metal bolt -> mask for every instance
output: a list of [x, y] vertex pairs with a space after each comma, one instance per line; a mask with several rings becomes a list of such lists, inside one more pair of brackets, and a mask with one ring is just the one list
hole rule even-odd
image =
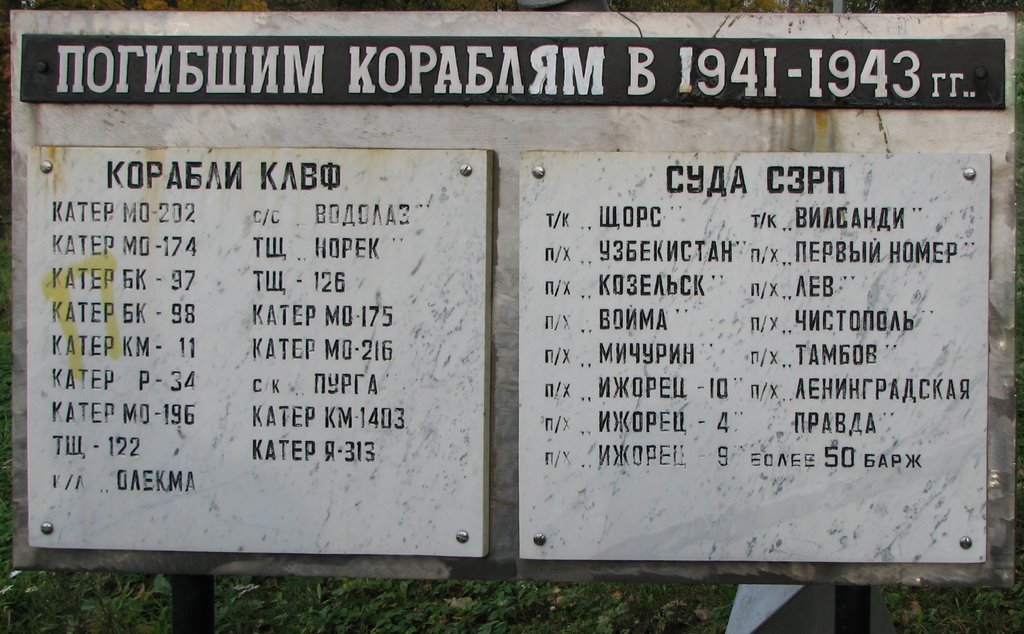
[[44, 61], [39, 61], [36, 65], [36, 71], [41, 74], [45, 74], [48, 70], [48, 64]]
[[959, 544], [962, 549], [967, 550], [971, 548], [973, 544], [972, 538], [965, 536], [960, 539]]
[[977, 174], [976, 169], [968, 167], [963, 170], [963, 176], [967, 181], [972, 181], [976, 178]]
[[535, 178], [540, 179], [544, 178], [546, 172], [544, 167], [539, 165], [533, 167], [531, 171], [532, 174]]
[[1003, 483], [1002, 478], [1000, 472], [996, 470], [993, 470], [989, 472], [988, 485], [991, 488], [1001, 488]]
[[54, 527], [52, 523], [48, 522], [43, 522], [40, 527], [41, 532], [45, 535], [51, 535], [54, 531]]
[[980, 66], [975, 69], [974, 74], [977, 79], [981, 80], [987, 77], [987, 70], [984, 66]]
[[459, 169], [460, 174], [467, 177], [473, 173], [473, 169], [471, 165], [467, 164], [462, 164]]
[[460, 543], [465, 543], [469, 541], [469, 534], [466, 530], [461, 530], [456, 533], [456, 540]]
[[542, 533], [536, 533], [533, 537], [533, 541], [537, 546], [542, 546], [546, 543], [547, 537]]
[[48, 161], [43, 161], [40, 166], [42, 173], [47, 174], [52, 172], [54, 166], [52, 162]]

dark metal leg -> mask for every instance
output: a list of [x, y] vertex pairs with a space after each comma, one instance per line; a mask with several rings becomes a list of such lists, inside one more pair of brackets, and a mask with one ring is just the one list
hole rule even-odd
[[214, 634], [214, 577], [202, 575], [170, 575], [172, 595], [172, 633], [177, 634]]
[[871, 626], [871, 586], [844, 586], [836, 585], [835, 590], [835, 634], [869, 634]]

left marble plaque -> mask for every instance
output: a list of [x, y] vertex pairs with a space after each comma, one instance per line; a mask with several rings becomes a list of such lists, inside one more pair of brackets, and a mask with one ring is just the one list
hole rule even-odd
[[29, 538], [32, 547], [223, 552], [484, 556], [487, 549], [487, 296], [490, 154], [475, 150], [417, 150], [137, 148], [38, 147], [29, 154], [27, 331]]

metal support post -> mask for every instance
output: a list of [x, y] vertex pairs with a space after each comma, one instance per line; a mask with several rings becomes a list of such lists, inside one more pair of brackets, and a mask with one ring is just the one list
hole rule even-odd
[[871, 586], [859, 586], [837, 585], [835, 589], [835, 634], [868, 634], [871, 630]]
[[202, 575], [170, 575], [172, 595], [172, 633], [177, 634], [213, 634], [215, 622], [214, 609], [214, 577]]

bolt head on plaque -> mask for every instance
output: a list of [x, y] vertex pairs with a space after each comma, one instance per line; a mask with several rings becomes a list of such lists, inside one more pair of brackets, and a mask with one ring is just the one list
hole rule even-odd
[[962, 549], [967, 550], [971, 548], [973, 544], [972, 538], [966, 536], [961, 538], [959, 544]]
[[52, 523], [48, 522], [41, 523], [40, 529], [41, 533], [45, 535], [51, 535], [54, 531], [54, 527]]
[[540, 179], [544, 178], [546, 172], [544, 167], [539, 165], [533, 167], [531, 171], [532, 174], [535, 178]]
[[989, 472], [988, 484], [989, 488], [1001, 488], [1003, 483], [1001, 475], [999, 471], [993, 470]]
[[43, 161], [40, 166], [41, 172], [45, 174], [51, 173], [54, 167], [52, 161]]
[[968, 167], [963, 170], [963, 176], [967, 181], [972, 181], [976, 178], [977, 174], [976, 169]]
[[461, 530], [456, 533], [456, 538], [457, 542], [462, 543], [467, 543], [469, 540], [469, 534], [466, 530]]
[[462, 164], [459, 169], [460, 174], [467, 177], [473, 173], [473, 169], [471, 165], [467, 164]]
[[536, 533], [533, 537], [533, 541], [537, 546], [542, 546], [546, 543], [547, 539], [545, 534], [541, 533]]
[[44, 61], [38, 61], [35, 67], [37, 72], [41, 74], [45, 74], [48, 70], [48, 64]]

